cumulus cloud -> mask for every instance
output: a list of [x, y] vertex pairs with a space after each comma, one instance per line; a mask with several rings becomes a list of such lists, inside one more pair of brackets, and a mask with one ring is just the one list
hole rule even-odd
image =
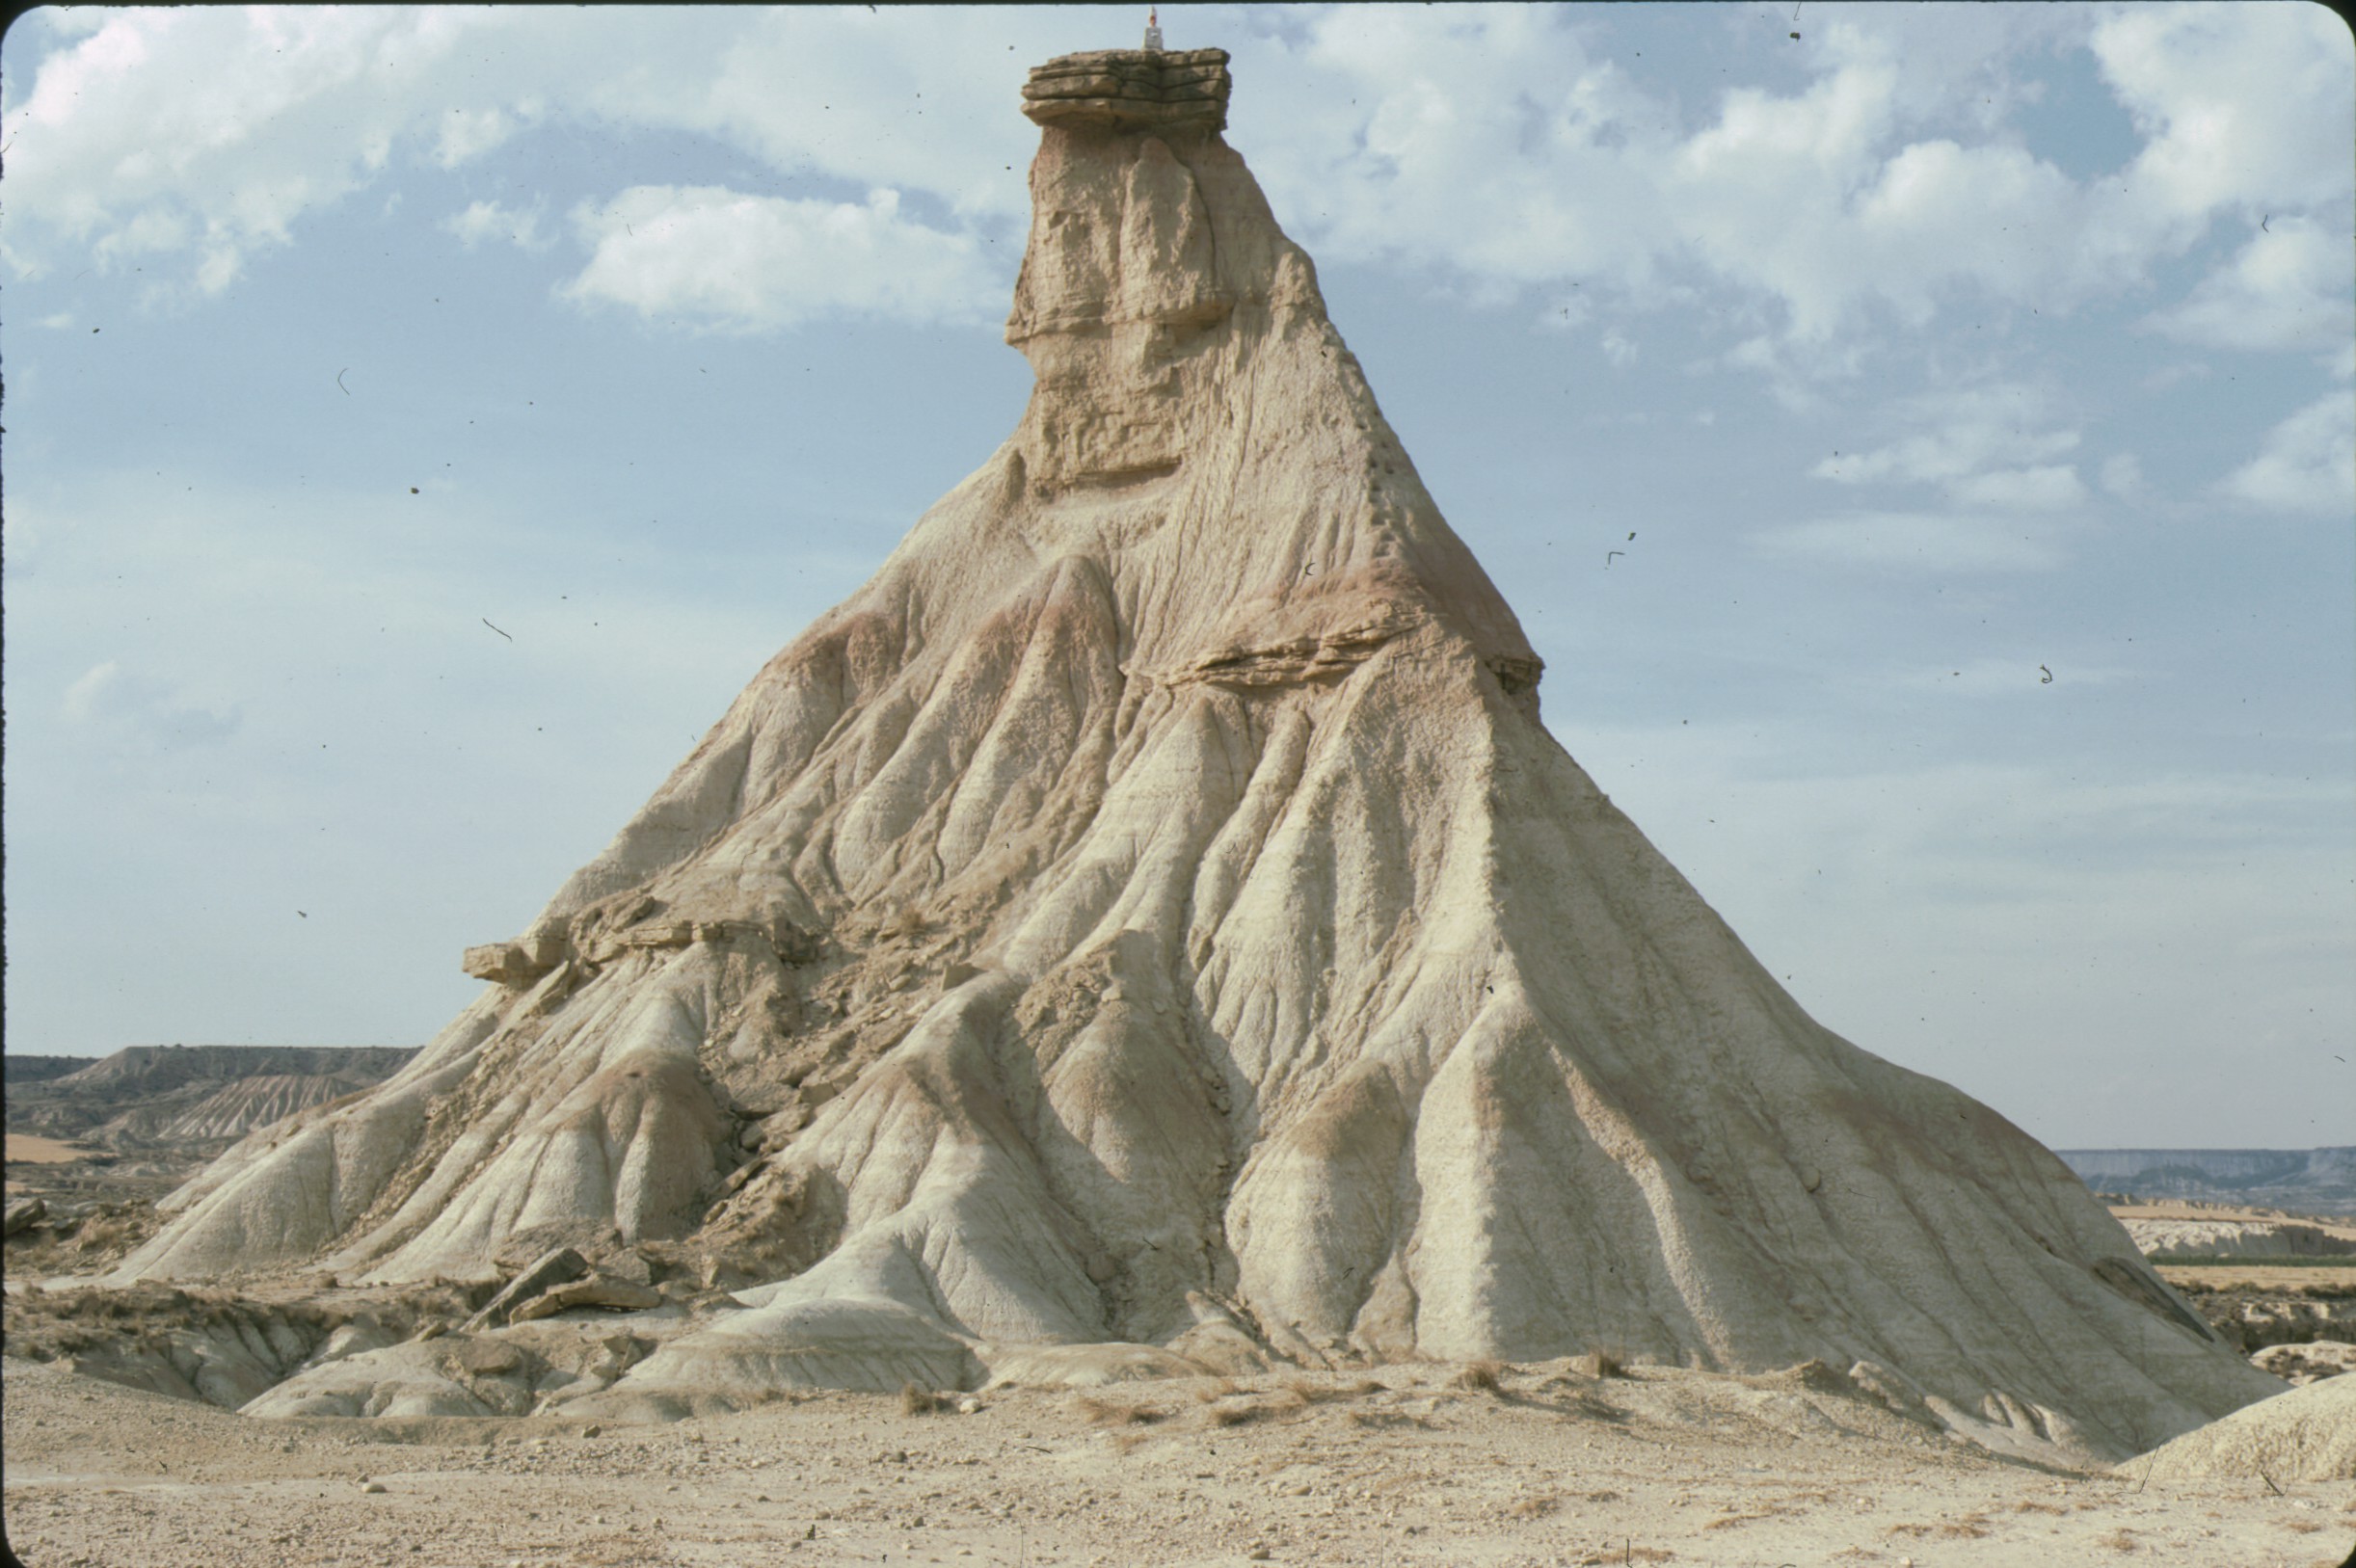
[[2182, 304], [2149, 317], [2149, 324], [2168, 336], [2210, 347], [2242, 350], [2329, 350], [2343, 347], [2356, 330], [2356, 292], [2349, 285], [2356, 269], [2356, 237], [2299, 216], [2262, 220], [2264, 226], [2227, 263], [2202, 281]]
[[1974, 515], [1910, 512], [1854, 512], [1761, 530], [1753, 536], [1753, 546], [1766, 554], [1814, 559], [1837, 565], [1923, 573], [2040, 571], [2058, 568], [2066, 559], [2055, 539], [2011, 520]]
[[[1336, 257], [1395, 260], [1531, 284], [1576, 277], [1612, 284], [1640, 307], [1668, 304], [1701, 283], [1780, 306], [1789, 339], [1816, 343], [1857, 329], [1878, 308], [1918, 327], [1952, 299], [1977, 297], [2053, 312], [2111, 291], [2194, 242], [2213, 212], [2252, 204], [2328, 205], [2347, 195], [2345, 40], [2334, 65], [2316, 39], [2335, 25], [2310, 9], [2188, 7], [2165, 24], [2142, 12], [2098, 23], [2092, 13], [1914, 8], [1837, 14], [1812, 30], [1806, 77], [1790, 91], [1739, 87], [1706, 107], [1654, 97], [1560, 14], [1528, 8], [1317, 13], [1269, 46], [1290, 57], [1285, 145], [1257, 164], [1281, 214]], [[2088, 47], [2149, 140], [2127, 177], [2074, 178], [2025, 148], [2004, 120], [2027, 95], [2005, 82], [2015, 57], [2057, 47]], [[2210, 49], [2231, 66], [2223, 82], [2205, 74]], [[2219, 157], [2202, 140], [2211, 125], [2234, 150]]]
[[435, 157], [442, 168], [452, 168], [485, 154], [507, 141], [519, 127], [519, 120], [495, 106], [473, 109], [454, 108], [442, 120]]
[[2100, 472], [2101, 485], [2105, 492], [2121, 500], [2138, 501], [2149, 493], [2150, 488], [2144, 476], [2139, 457], [2131, 453], [2117, 453], [2104, 460]]
[[[214, 293], [231, 283], [254, 250], [287, 243], [300, 215], [361, 188], [386, 164], [394, 134], [419, 114], [418, 91], [481, 18], [481, 13], [442, 11], [258, 8], [241, 11], [123, 9], [47, 56], [0, 135], [11, 142], [12, 220], [83, 247], [103, 269], [131, 257], [188, 251], [197, 287]], [[19, 235], [10, 253], [20, 272], [40, 271], [40, 244]]]
[[112, 659], [91, 669], [67, 689], [63, 702], [64, 716], [76, 727], [90, 732], [167, 751], [218, 744], [235, 732], [242, 722], [242, 711], [233, 704], [226, 713], [192, 703], [173, 683], [123, 668]]
[[2347, 154], [2356, 115], [2346, 27], [2324, 8], [2298, 4], [2255, 6], [2212, 3], [2121, 10], [2102, 16], [2087, 40], [2102, 71], [2149, 141], [2121, 179], [2138, 206], [2162, 217], [2199, 224], [2219, 209], [2241, 211], [2255, 221], [2264, 212], [2344, 202], [2356, 181]]
[[[1242, 13], [1228, 36], [1241, 87], [1231, 139], [1248, 150], [1281, 218], [1325, 256], [1422, 269], [1459, 297], [1498, 302], [1577, 281], [1612, 294], [1610, 309], [1709, 306], [1776, 325], [1778, 391], [1848, 371], [1847, 341], [1884, 317], [1917, 328], [1960, 301], [2059, 311], [2145, 279], [2229, 211], [2281, 233], [2161, 320], [2194, 340], [2304, 341], [2331, 325], [2308, 301], [2315, 237], [2345, 234], [2349, 80], [2339, 24], [2313, 7], [2187, 6], [2109, 13], [2059, 8], [1856, 8], [1813, 24], [1788, 56], [1791, 83], [1687, 102], [1646, 86], [1579, 13], [1534, 7], [1349, 8]], [[665, 11], [204, 9], [43, 14], [55, 44], [0, 134], [15, 139], [9, 260], [27, 273], [72, 250], [116, 266], [133, 255], [182, 254], [200, 287], [225, 288], [256, 249], [288, 241], [305, 213], [341, 199], [404, 158], [452, 169], [555, 119], [620, 133], [653, 129], [709, 137], [789, 177], [818, 177], [936, 200], [960, 231], [1009, 242], [1027, 202], [1023, 175], [1035, 135], [1010, 109], [1026, 66], [1073, 44], [1074, 13], [955, 7], [877, 13], [850, 7]], [[2078, 180], [2029, 149], [2013, 119], [2033, 94], [2021, 60], [2085, 50], [2145, 142], [2124, 170]], [[1749, 25], [1730, 9], [1696, 27]], [[940, 252], [920, 246], [903, 253], [931, 268]]]
[[1883, 482], [1937, 485], [1962, 506], [2051, 512], [2076, 506], [2089, 494], [2074, 466], [2047, 461], [2074, 450], [2081, 439], [2075, 430], [2051, 428], [2050, 399], [2034, 387], [2020, 384], [1997, 384], [1909, 400], [1897, 412], [1903, 422], [1931, 427], [1871, 450], [1834, 454], [1810, 468], [1812, 476], [1849, 485]]
[[540, 208], [512, 209], [491, 201], [477, 200], [442, 221], [442, 226], [470, 250], [486, 240], [501, 240], [525, 250], [544, 250], [551, 241], [539, 232]]
[[920, 323], [977, 323], [995, 319], [1010, 284], [971, 235], [931, 228], [899, 213], [897, 192], [879, 190], [864, 204], [755, 196], [718, 187], [638, 186], [599, 207], [581, 206], [574, 215], [575, 228], [595, 254], [562, 293], [576, 301], [623, 305], [650, 318], [675, 319], [711, 330], [746, 331], [791, 326], [816, 315], [843, 312]]
[[2345, 388], [2324, 395], [2270, 431], [2258, 456], [2227, 477], [2221, 488], [2231, 497], [2260, 508], [2347, 515], [2356, 505], [2356, 407]]

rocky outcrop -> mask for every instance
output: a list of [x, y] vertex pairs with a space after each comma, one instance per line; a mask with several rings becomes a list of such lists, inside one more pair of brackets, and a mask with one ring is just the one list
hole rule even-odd
[[1023, 112], [1037, 124], [1124, 130], [1223, 130], [1231, 88], [1226, 52], [1216, 48], [1191, 51], [1133, 50], [1101, 51], [1065, 56], [1032, 70], [1023, 90]]
[[2272, 1345], [2250, 1358], [2257, 1369], [2295, 1386], [2356, 1371], [2356, 1344], [2343, 1341], [2318, 1339], [2304, 1343]]
[[2324, 1482], [2356, 1479], [2356, 1378], [2338, 1377], [2317, 1381], [2263, 1400], [2178, 1438], [2119, 1468], [2119, 1474], [2144, 1484], [2229, 1479], [2262, 1482], [2275, 1488], [2297, 1481]]
[[2130, 1217], [2122, 1221], [2143, 1255], [2155, 1261], [2229, 1258], [2315, 1259], [2356, 1258], [2356, 1239], [2317, 1225], [2288, 1221], [2180, 1219], [2143, 1219]]
[[617, 838], [561, 887], [529, 930], [472, 966], [495, 984], [400, 1074], [365, 1096], [257, 1132], [175, 1198], [177, 1217], [125, 1270], [153, 1278], [321, 1266], [371, 1280], [495, 1279], [517, 1237], [582, 1228], [736, 1289], [732, 1308], [669, 1340], [580, 1407], [664, 1413], [748, 1401], [792, 1385], [973, 1387], [995, 1375], [1084, 1382], [1131, 1369], [1586, 1354], [1715, 1369], [1855, 1368], [1897, 1408], [1985, 1441], [2117, 1456], [2278, 1388], [2218, 1341], [2063, 1164], [1984, 1104], [1863, 1052], [1811, 1021], [1541, 726], [1540, 663], [1503, 597], [1443, 519], [1325, 312], [1315, 275], [1219, 131], [1215, 53], [1074, 56], [1041, 68], [1024, 103], [1041, 128], [1031, 235], [1005, 333], [1034, 368], [1033, 395], [1007, 442], [921, 518], [870, 582], [776, 655]]
[[352, 1048], [171, 1046], [127, 1048], [100, 1060], [10, 1085], [6, 1117], [10, 1129], [81, 1141], [102, 1149], [124, 1151], [208, 1144], [212, 1153], [261, 1125], [379, 1083], [415, 1054], [414, 1048]]

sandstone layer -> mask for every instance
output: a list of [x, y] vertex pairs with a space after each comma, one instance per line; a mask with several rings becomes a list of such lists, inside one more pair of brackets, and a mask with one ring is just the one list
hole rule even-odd
[[1443, 519], [1325, 312], [1314, 270], [1223, 139], [1224, 56], [1073, 56], [1034, 77], [1033, 223], [1005, 336], [1031, 359], [1036, 389], [1011, 439], [923, 518], [868, 585], [775, 656], [642, 811], [519, 938], [468, 955], [484, 996], [381, 1089], [254, 1135], [174, 1198], [178, 1218], [126, 1266], [126, 1277], [201, 1279], [304, 1266], [384, 1282], [493, 1277], [501, 1251], [571, 1243], [591, 1259], [636, 1247], [738, 1286], [737, 1308], [666, 1342], [584, 1408], [690, 1411], [796, 1385], [967, 1387], [1263, 1366], [1577, 1355], [1749, 1372], [1817, 1362], [1897, 1408], [1998, 1445], [2122, 1456], [2280, 1388], [2217, 1342], [2060, 1161], [1984, 1104], [1851, 1046], [1812, 1022], [1539, 723], [1539, 661], [1497, 589]]

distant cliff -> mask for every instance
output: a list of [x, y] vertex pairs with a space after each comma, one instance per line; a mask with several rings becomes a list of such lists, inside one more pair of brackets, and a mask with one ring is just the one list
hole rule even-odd
[[2338, 1146], [2305, 1150], [2055, 1150], [2056, 1155], [2092, 1188], [2142, 1197], [2240, 1204], [2314, 1213], [2356, 1213], [2356, 1147]]
[[6, 1057], [7, 1128], [121, 1152], [185, 1144], [224, 1144], [270, 1121], [374, 1085], [389, 1076], [415, 1053], [415, 1048], [143, 1046], [126, 1048], [97, 1061], [52, 1057]]
[[11, 1054], [4, 1057], [4, 1076], [0, 1079], [10, 1086], [50, 1080], [91, 1066], [97, 1059], [89, 1057]]

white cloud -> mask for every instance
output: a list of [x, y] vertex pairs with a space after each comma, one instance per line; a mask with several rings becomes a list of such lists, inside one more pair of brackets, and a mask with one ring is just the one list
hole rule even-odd
[[2325, 395], [2281, 423], [2268, 435], [2259, 456], [2230, 475], [2221, 487], [2233, 498], [2262, 508], [2347, 515], [2356, 508], [2356, 401], [2345, 388]]
[[2105, 492], [2122, 500], [2133, 501], [2142, 499], [2149, 492], [2149, 486], [2144, 477], [2139, 458], [2133, 453], [2118, 453], [2104, 460], [2100, 472], [2100, 483]]
[[2231, 261], [2204, 279], [2181, 305], [2149, 318], [2149, 324], [2168, 336], [2211, 347], [2244, 350], [2327, 350], [2344, 345], [2356, 328], [2356, 289], [2349, 280], [2356, 272], [2356, 238], [2300, 216], [2271, 217]]
[[2356, 122], [2346, 27], [2322, 7], [2292, 3], [2172, 5], [2115, 11], [2095, 23], [2089, 42], [2102, 73], [2151, 141], [2121, 177], [2135, 204], [2157, 216], [2200, 224], [2219, 208], [2240, 210], [2256, 221], [2263, 212], [2344, 202], [2356, 183], [2347, 150]]
[[1960, 503], [2012, 510], [2044, 511], [2065, 510], [2082, 503], [2089, 493], [2073, 467], [2065, 465], [2040, 465], [2031, 467], [1994, 470], [1958, 479], [1948, 487], [1949, 492]]
[[462, 211], [444, 219], [441, 226], [456, 236], [469, 250], [486, 240], [498, 239], [526, 250], [543, 250], [551, 242], [539, 232], [538, 226], [542, 213], [538, 207], [522, 210], [511, 209], [493, 201], [475, 200]]
[[452, 168], [491, 151], [510, 138], [519, 127], [518, 121], [496, 107], [477, 109], [453, 108], [442, 120], [435, 159], [442, 168]]
[[1811, 558], [1840, 565], [1928, 573], [2033, 571], [2050, 570], [2063, 564], [2064, 556], [2049, 528], [2040, 532], [2014, 521], [1968, 515], [1910, 512], [1855, 512], [1760, 530], [1752, 536], [1753, 546], [1768, 554]]
[[2008, 382], [1911, 399], [1896, 411], [1899, 422], [1933, 427], [1872, 450], [1834, 454], [1810, 468], [1811, 475], [1843, 484], [1890, 483], [1937, 485], [1962, 506], [2038, 511], [2063, 510], [2084, 501], [2088, 492], [2073, 466], [2046, 461], [2075, 449], [2081, 438], [2075, 430], [2050, 428], [2051, 400], [2033, 386]]
[[755, 196], [716, 187], [639, 186], [627, 190], [599, 209], [584, 205], [574, 213], [575, 228], [595, 252], [585, 269], [561, 291], [570, 299], [621, 304], [650, 317], [675, 318], [717, 330], [745, 331], [789, 327], [816, 315], [842, 312], [923, 323], [977, 323], [997, 319], [1010, 284], [971, 235], [933, 229], [900, 215], [897, 192], [877, 191], [865, 205]]
[[172, 683], [123, 669], [112, 659], [91, 669], [68, 688], [62, 703], [66, 717], [78, 728], [165, 751], [220, 743], [237, 731], [243, 716], [234, 704], [224, 713], [187, 701]]
[[[198, 288], [214, 293], [235, 279], [252, 251], [287, 242], [301, 214], [360, 188], [386, 160], [393, 134], [420, 112], [415, 95], [467, 32], [484, 24], [487, 13], [387, 9], [124, 9], [43, 60], [22, 103], [0, 121], [0, 137], [11, 141], [12, 221], [36, 223], [51, 238], [85, 244], [103, 268], [129, 256], [191, 250]], [[36, 245], [20, 236], [11, 255], [22, 271], [41, 267]]]
[[[1687, 103], [1649, 89], [1593, 45], [1598, 30], [1581, 12], [1531, 7], [1248, 11], [1227, 23], [1240, 86], [1233, 128], [1282, 218], [1323, 255], [1424, 269], [1459, 297], [1489, 301], [1578, 280], [1627, 305], [1780, 312], [1777, 396], [1854, 369], [1853, 340], [1883, 313], [1916, 329], [1961, 301], [2061, 311], [2149, 277], [2155, 261], [2182, 252], [2219, 210], [2242, 210], [2286, 233], [2344, 231], [2349, 119], [2345, 38], [2315, 9], [2289, 5], [2097, 12], [2069, 8], [1857, 8], [1813, 24], [1786, 58], [1794, 84]], [[130, 10], [51, 26], [62, 36], [0, 134], [15, 139], [9, 262], [30, 274], [67, 248], [91, 248], [109, 266], [134, 254], [185, 253], [199, 287], [226, 288], [256, 248], [288, 242], [306, 212], [341, 199], [406, 157], [455, 168], [556, 117], [621, 133], [651, 128], [711, 137], [778, 172], [936, 199], [968, 230], [1010, 242], [1035, 135], [1012, 109], [1024, 70], [1111, 14], [1036, 8], [841, 9]], [[2086, 47], [2150, 143], [2122, 174], [2078, 181], [2025, 150], [2012, 118], [2030, 97], [2017, 61]], [[2187, 302], [2168, 321], [2213, 337], [2253, 276]], [[2259, 336], [2309, 331], [2287, 284]]]

